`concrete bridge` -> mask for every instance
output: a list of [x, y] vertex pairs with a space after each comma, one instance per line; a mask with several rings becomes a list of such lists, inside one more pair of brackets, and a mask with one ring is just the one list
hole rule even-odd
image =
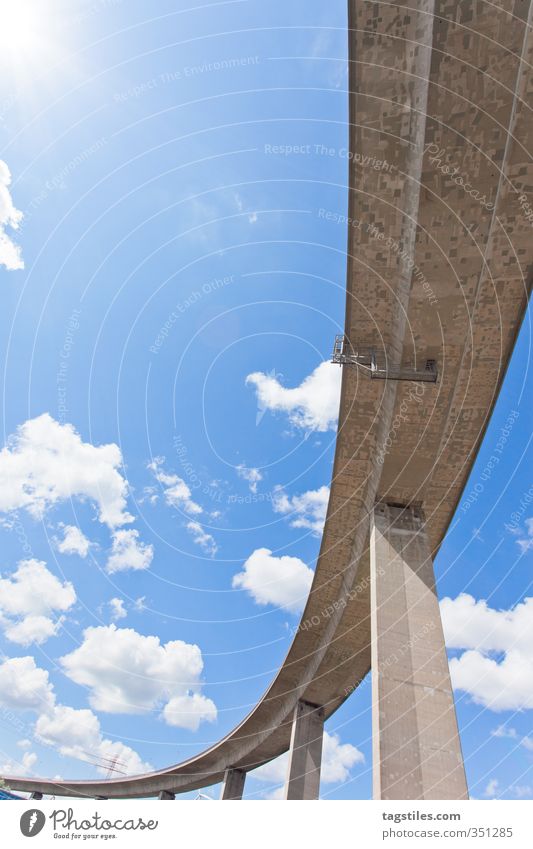
[[[379, 799], [464, 799], [467, 788], [433, 575], [433, 559], [449, 526], [488, 423], [526, 307], [531, 286], [533, 179], [533, 99], [531, 1], [407, 0], [403, 3], [349, 0], [350, 103], [350, 177], [345, 354], [339, 424], [329, 507], [314, 581], [301, 624], [279, 673], [255, 708], [225, 739], [194, 758], [149, 775], [93, 781], [61, 781], [4, 777], [13, 790], [81, 797], [122, 798], [157, 796], [162, 799], [223, 781], [223, 799], [241, 799], [246, 773], [290, 749], [286, 794], [289, 799], [318, 798], [323, 724], [372, 670], [374, 766], [374, 796]], [[436, 365], [437, 382], [416, 378], [430, 360]], [[364, 364], [370, 350], [382, 379], [374, 379]]]

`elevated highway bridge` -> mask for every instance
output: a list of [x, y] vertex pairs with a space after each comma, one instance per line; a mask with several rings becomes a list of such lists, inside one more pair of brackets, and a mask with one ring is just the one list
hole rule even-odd
[[[223, 798], [241, 798], [246, 773], [291, 749], [286, 798], [318, 797], [323, 724], [373, 669], [374, 796], [383, 799], [467, 799], [467, 788], [431, 563], [451, 522], [491, 415], [526, 308], [531, 286], [533, 233], [527, 204], [533, 204], [533, 42], [531, 0], [406, 0], [402, 3], [349, 0], [349, 76], [350, 150], [345, 351], [374, 350], [383, 378], [375, 381], [356, 361], [344, 364], [338, 431], [329, 505], [314, 581], [298, 632], [275, 679], [251, 713], [224, 739], [196, 757], [154, 773], [106, 780], [68, 781], [4, 777], [12, 790], [64, 796], [119, 798], [158, 796], [163, 799], [223, 781]], [[436, 363], [437, 381], [415, 379], [428, 360]]]

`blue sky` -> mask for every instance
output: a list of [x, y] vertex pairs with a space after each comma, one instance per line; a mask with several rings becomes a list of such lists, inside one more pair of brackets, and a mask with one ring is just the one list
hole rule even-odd
[[[3, 44], [0, 83], [0, 223], [9, 242], [1, 241], [3, 402], [0, 597], [1, 762], [4, 770], [66, 777], [98, 776], [96, 763], [117, 757], [128, 771], [177, 762], [221, 738], [248, 712], [272, 679], [288, 648], [314, 567], [332, 466], [338, 370], [322, 365], [344, 323], [346, 229], [322, 211], [345, 213], [347, 201], [346, 3], [304, 2], [189, 4], [88, 1], [39, 5], [51, 11], [35, 37], [27, 21], [12, 21], [14, 52]], [[533, 611], [524, 601], [530, 593], [533, 547], [530, 433], [531, 379], [527, 369], [531, 336], [528, 315], [480, 455], [435, 568], [443, 599], [470, 792], [477, 798], [533, 797], [532, 661], [525, 640], [533, 631]], [[371, 793], [370, 688], [367, 681], [328, 722], [323, 798], [369, 798]], [[247, 795], [261, 798], [277, 792], [283, 763], [247, 781]], [[476, 684], [477, 669], [486, 662], [492, 665]], [[485, 471], [497, 447], [499, 464]]]

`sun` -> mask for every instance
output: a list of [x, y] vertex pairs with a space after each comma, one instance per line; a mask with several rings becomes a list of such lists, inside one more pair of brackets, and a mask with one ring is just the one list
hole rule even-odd
[[47, 4], [42, 0], [0, 0], [0, 61], [10, 61], [17, 64], [28, 60], [41, 50], [42, 45], [46, 42], [46, 34], [47, 20], [44, 8]]

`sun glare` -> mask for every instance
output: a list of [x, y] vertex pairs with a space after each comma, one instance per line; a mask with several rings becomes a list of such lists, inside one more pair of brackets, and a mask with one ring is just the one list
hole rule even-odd
[[7, 60], [24, 62], [29, 60], [38, 53], [45, 42], [46, 18], [43, 7], [47, 4], [42, 0], [0, 0], [0, 60]]

